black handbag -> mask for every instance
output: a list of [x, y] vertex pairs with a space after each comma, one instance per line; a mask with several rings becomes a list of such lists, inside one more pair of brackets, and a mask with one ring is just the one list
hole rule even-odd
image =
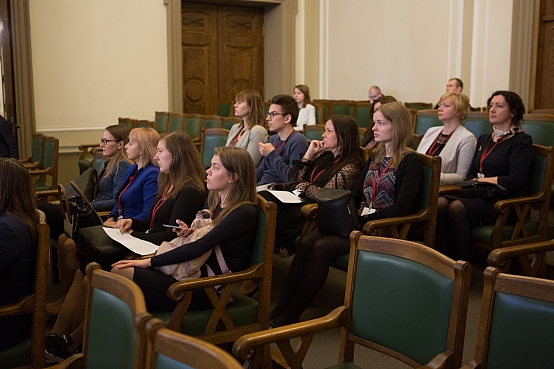
[[69, 215], [71, 219], [72, 229], [71, 235], [72, 237], [77, 234], [80, 229], [83, 228], [101, 225], [102, 221], [99, 217], [97, 213], [78, 195], [68, 198]]
[[81, 258], [83, 269], [89, 262], [96, 262], [100, 264], [104, 270], [111, 270], [111, 265], [116, 262], [123, 259], [128, 255], [132, 253], [129, 249], [109, 237], [103, 229], [102, 225], [79, 229], [76, 245], [77, 251]]
[[348, 237], [353, 230], [361, 229], [361, 225], [359, 219], [357, 209], [351, 197], [351, 192], [348, 190], [321, 188], [317, 195], [318, 211], [318, 225], [320, 233], [328, 235], [335, 235], [343, 237]]
[[488, 200], [492, 200], [502, 198], [508, 194], [507, 190], [501, 186], [492, 183], [473, 181], [471, 183], [465, 184], [456, 195], [461, 198], [477, 199]]

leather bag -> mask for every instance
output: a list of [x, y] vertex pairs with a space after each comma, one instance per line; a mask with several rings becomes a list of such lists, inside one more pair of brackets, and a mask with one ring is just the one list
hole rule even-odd
[[361, 229], [361, 225], [359, 219], [357, 209], [351, 196], [351, 191], [339, 189], [321, 188], [317, 195], [318, 211], [318, 225], [320, 234], [335, 235], [343, 237], [348, 237], [353, 230]]

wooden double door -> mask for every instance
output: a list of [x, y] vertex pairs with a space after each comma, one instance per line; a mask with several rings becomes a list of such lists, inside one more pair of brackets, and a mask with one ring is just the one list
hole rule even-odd
[[538, 19], [539, 25], [538, 46], [538, 50], [536, 70], [535, 96], [534, 107], [537, 108], [550, 109], [554, 108], [554, 0], [540, 0], [540, 13]]
[[182, 47], [183, 69], [183, 105], [185, 113], [216, 114], [219, 103], [226, 103], [232, 101], [238, 92], [245, 89], [255, 89], [263, 95], [263, 18], [263, 8], [223, 6], [218, 5], [182, 2]]

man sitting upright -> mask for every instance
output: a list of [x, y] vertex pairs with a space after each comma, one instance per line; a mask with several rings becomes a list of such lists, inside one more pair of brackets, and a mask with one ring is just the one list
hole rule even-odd
[[272, 99], [267, 117], [268, 127], [270, 131], [276, 133], [269, 138], [269, 143], [259, 143], [259, 150], [263, 158], [256, 170], [257, 181], [257, 185], [261, 185], [271, 183], [284, 183], [292, 181], [292, 172], [293, 162], [301, 159], [303, 155], [307, 150], [308, 142], [303, 134], [294, 130], [299, 112], [299, 108], [293, 97], [288, 95], [277, 95]]

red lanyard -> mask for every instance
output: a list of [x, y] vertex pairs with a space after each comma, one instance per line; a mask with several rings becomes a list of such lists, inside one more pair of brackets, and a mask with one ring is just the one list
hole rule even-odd
[[99, 184], [104, 178], [106, 173], [105, 169], [104, 171], [102, 171], [101, 175], [98, 181]]
[[169, 192], [172, 186], [169, 186], [162, 196], [153, 208], [151, 216], [150, 227], [150, 229], [153, 229], [157, 211], [163, 205], [167, 199], [167, 195]]
[[491, 149], [487, 151], [488, 148], [490, 144], [491, 143], [487, 144], [487, 145], [481, 156], [479, 162], [480, 173], [482, 174], [483, 164], [484, 160], [486, 159], [496, 146], [502, 142], [503, 138], [501, 137], [497, 139], [497, 140]]
[[[296, 131], [293, 130], [289, 135], [283, 142], [278, 150], [278, 154], [280, 154], [289, 138], [293, 135]], [[277, 140], [274, 145], [274, 149], [276, 149], [277, 151], [278, 141], [280, 140]], [[267, 159], [267, 163], [270, 164], [270, 161], [268, 157]]]
[[372, 187], [371, 202], [369, 207], [372, 208], [373, 203], [376, 196], [376, 193], [381, 181], [385, 174], [387, 172], [391, 165], [393, 160], [392, 161], [392, 157], [389, 162], [380, 175], [377, 171], [376, 175], [377, 174], [374, 178], [372, 185]]
[[131, 176], [130, 176], [128, 184], [126, 186], [120, 193], [117, 200], [118, 204], [119, 216], [119, 218], [122, 218], [122, 209], [121, 198], [124, 193], [128, 188], [131, 184], [136, 176], [136, 172], [135, 175]]
[[[437, 143], [441, 133], [438, 134], [433, 143], [427, 152], [427, 155], [431, 156], [435, 156], [434, 154], [438, 151], [441, 146], [437, 146]], [[445, 140], [444, 145], [447, 143], [453, 132], [447, 136]]]
[[[316, 174], [314, 178], [314, 175], [317, 168], [314, 168], [311, 173], [310, 176], [310, 183], [314, 183], [322, 173], [326, 171], [326, 169], [323, 169]], [[339, 157], [335, 159], [333, 164], [337, 164], [340, 160], [340, 157]]]
[[246, 126], [243, 126], [243, 127], [239, 133], [234, 137], [229, 146], [234, 147], [242, 135], [245, 131], [246, 130]]

